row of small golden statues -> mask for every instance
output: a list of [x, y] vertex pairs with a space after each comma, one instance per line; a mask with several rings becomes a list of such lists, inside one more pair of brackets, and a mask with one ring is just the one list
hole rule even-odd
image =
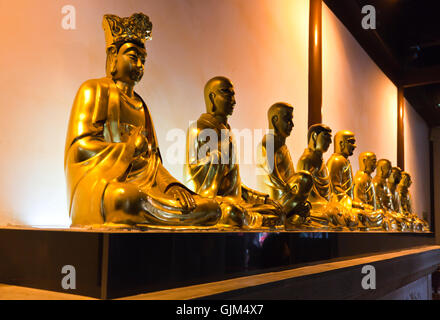
[[[259, 184], [266, 194], [250, 189], [242, 183], [236, 158], [236, 146], [228, 121], [235, 107], [234, 89], [230, 80], [224, 77], [216, 77], [208, 81], [204, 89], [206, 112], [200, 116], [194, 128], [188, 131], [186, 171], [191, 189], [174, 179], [163, 166], [152, 120], [146, 104], [133, 88], [143, 76], [146, 55], [145, 42], [151, 37], [152, 24], [146, 15], [139, 13], [126, 18], [105, 14], [103, 22], [107, 49], [106, 78], [85, 81], [76, 96], [70, 118], [65, 151], [65, 164], [72, 226], [146, 227], [172, 229], [186, 228], [215, 229], [358, 230], [405, 231], [428, 231], [430, 226], [413, 212], [409, 190], [412, 177], [384, 159], [377, 161], [374, 152], [363, 152], [359, 158], [360, 169], [353, 180], [352, 168], [349, 159], [356, 147], [354, 133], [340, 130], [334, 137], [335, 152], [325, 165], [323, 158], [332, 141], [331, 129], [322, 123], [309, 127], [307, 148], [299, 160], [296, 173], [289, 151], [285, 143], [293, 128], [293, 107], [286, 103], [277, 103], [269, 108], [268, 117], [270, 131], [259, 145], [261, 158], [258, 165], [265, 174], [259, 177]], [[216, 133], [215, 148], [206, 148], [208, 144], [212, 147], [212, 139], [203, 133], [207, 131]], [[371, 176], [376, 169], [376, 177]]]

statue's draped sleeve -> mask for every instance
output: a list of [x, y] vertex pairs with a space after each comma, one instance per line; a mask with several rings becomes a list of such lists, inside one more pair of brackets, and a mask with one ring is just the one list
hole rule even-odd
[[[107, 121], [108, 115], [109, 92], [110, 88], [107, 81], [89, 80], [81, 86], [75, 98], [69, 121], [65, 152], [65, 169], [67, 184], [69, 204], [69, 213], [78, 224], [86, 224], [99, 222], [104, 223], [104, 214], [101, 207], [102, 196], [108, 182], [121, 176], [126, 172], [134, 154], [134, 147], [124, 143], [106, 141], [105, 132], [105, 126], [112, 125]], [[120, 137], [112, 137], [117, 140]]]
[[[218, 195], [233, 195], [239, 181], [233, 178], [239, 177], [230, 165], [228, 150], [222, 150], [221, 130], [227, 128], [221, 126], [210, 114], [202, 114], [198, 121], [189, 127], [187, 138], [187, 176], [188, 182], [194, 190], [197, 193], [204, 197], [213, 198]], [[231, 179], [224, 179], [227, 175]], [[226, 186], [225, 181], [230, 181]]]
[[[121, 140], [119, 124], [120, 96], [112, 80], [104, 78], [85, 82], [80, 88], [75, 98], [69, 122], [65, 151], [65, 170], [69, 203], [69, 213], [76, 225], [100, 224], [105, 222], [105, 214], [102, 203], [106, 187], [113, 181], [125, 181], [131, 169], [131, 164], [134, 158], [135, 146]], [[161, 164], [161, 160], [153, 125], [150, 115], [144, 104], [146, 118], [145, 126], [147, 139], [151, 147], [145, 166], [139, 175], [129, 179], [137, 184], [143, 190], [149, 190], [154, 184], [160, 191], [165, 192], [172, 185], [178, 183], [166, 170]]]
[[259, 146], [258, 161], [258, 167], [262, 170], [261, 174], [258, 178], [261, 189], [267, 191], [271, 197], [277, 200], [286, 193], [290, 192], [290, 187], [286, 178], [280, 171], [278, 167], [280, 155], [280, 151], [274, 152], [268, 152], [266, 145], [268, 143], [272, 143], [273, 145], [273, 140], [268, 142], [268, 139], [273, 139], [273, 136], [266, 136], [260, 144]]

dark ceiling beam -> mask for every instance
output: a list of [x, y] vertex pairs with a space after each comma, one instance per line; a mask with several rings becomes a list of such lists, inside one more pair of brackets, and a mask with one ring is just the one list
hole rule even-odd
[[440, 65], [436, 65], [431, 67], [417, 68], [413, 68], [409, 69], [404, 73], [400, 82], [401, 85], [406, 88], [410, 87], [426, 85], [429, 84], [440, 83]]
[[389, 47], [384, 42], [376, 30], [372, 29], [367, 30], [363, 29], [361, 23], [364, 16], [361, 11], [362, 9], [357, 1], [353, 0], [324, 0], [325, 3], [345, 26], [361, 46], [371, 58], [396, 86], [398, 86], [401, 78], [401, 70], [399, 62], [393, 55]]

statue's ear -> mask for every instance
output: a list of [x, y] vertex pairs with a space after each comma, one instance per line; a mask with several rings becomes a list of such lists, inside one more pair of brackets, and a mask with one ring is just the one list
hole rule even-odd
[[117, 52], [117, 48], [113, 45], [108, 48], [107, 49], [107, 58], [106, 73], [108, 77], [111, 77], [115, 75], [116, 73]]
[[272, 124], [273, 127], [276, 128], [276, 124], [278, 120], [278, 115], [273, 115], [271, 120]]
[[210, 92], [209, 95], [209, 97], [212, 107], [211, 111], [214, 112], [215, 112], [216, 108], [214, 101], [215, 96], [216, 96], [214, 92]]
[[344, 150], [345, 141], [343, 140], [342, 139], [339, 143], [341, 151]]

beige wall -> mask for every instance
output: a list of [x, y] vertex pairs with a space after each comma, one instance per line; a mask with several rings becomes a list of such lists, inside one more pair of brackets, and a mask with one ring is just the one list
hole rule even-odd
[[429, 146], [430, 134], [428, 125], [413, 108], [409, 102], [405, 98], [404, 111], [404, 125], [405, 155], [405, 170], [411, 174], [413, 183], [410, 189], [412, 197], [415, 212], [421, 217], [431, 212], [430, 193], [430, 177]]
[[[378, 158], [387, 158], [396, 166], [397, 154], [397, 88], [385, 75], [371, 59], [343, 25], [328, 8], [324, 3], [323, 6], [323, 32], [322, 36], [323, 46], [323, 122], [330, 126], [335, 134], [338, 130], [350, 130], [355, 133], [358, 147], [351, 160], [355, 174], [358, 169], [358, 155], [364, 151], [371, 151], [376, 153]], [[333, 151], [332, 146], [327, 155], [327, 159]]]
[[[202, 91], [205, 82], [212, 76], [223, 75], [230, 77], [236, 85], [237, 109], [231, 120], [231, 126], [241, 129], [267, 128], [266, 110], [275, 101], [287, 101], [295, 106], [295, 127], [292, 138], [287, 141], [295, 162], [306, 144], [307, 114], [308, 1], [298, 0], [170, 0], [84, 1], [23, 0], [15, 2], [0, 1], [0, 36], [3, 42], [0, 58], [0, 86], [2, 90], [0, 97], [0, 146], [2, 150], [0, 173], [0, 225], [8, 223], [40, 225], [68, 224], [63, 165], [63, 153], [68, 117], [75, 94], [81, 83], [87, 79], [104, 76], [105, 52], [104, 37], [101, 24], [103, 14], [110, 13], [126, 16], [140, 11], [149, 15], [153, 23], [153, 40], [147, 44], [148, 56], [144, 79], [137, 89], [146, 101], [152, 113], [166, 166], [177, 178], [182, 179], [182, 164], [172, 164], [166, 161], [167, 148], [174, 142], [166, 139], [169, 130], [176, 127], [185, 130], [190, 120], [195, 120], [204, 110]], [[76, 30], [67, 31], [61, 28], [61, 7], [66, 4], [74, 5], [77, 13]], [[243, 166], [241, 170], [244, 182], [253, 187], [257, 184], [253, 166]]]

